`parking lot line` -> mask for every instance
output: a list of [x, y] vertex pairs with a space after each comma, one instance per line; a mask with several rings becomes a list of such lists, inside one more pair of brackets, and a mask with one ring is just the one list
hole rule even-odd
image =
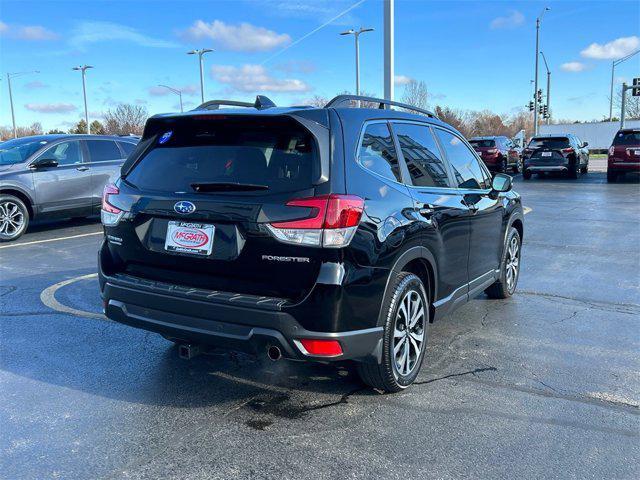
[[108, 320], [104, 315], [99, 313], [75, 309], [61, 303], [54, 297], [57, 290], [65, 286], [78, 281], [90, 279], [97, 277], [97, 272], [88, 274], [68, 279], [57, 283], [48, 287], [41, 292], [40, 299], [44, 305], [56, 311], [82, 317], [88, 317], [103, 320]]
[[0, 249], [12, 248], [22, 246], [51, 242], [55, 241], [62, 240], [70, 239], [103, 234], [100, 230], [99, 232], [95, 232], [83, 234], [73, 235], [72, 236], [60, 237], [49, 239], [40, 240], [28, 242], [19, 243], [0, 246]]

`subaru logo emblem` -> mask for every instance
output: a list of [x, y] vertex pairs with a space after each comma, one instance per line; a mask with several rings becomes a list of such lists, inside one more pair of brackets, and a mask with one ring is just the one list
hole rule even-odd
[[167, 142], [171, 137], [172, 135], [172, 131], [167, 131], [159, 138], [158, 142], [159, 144], [163, 144]]
[[196, 208], [196, 207], [192, 202], [186, 201], [179, 201], [174, 205], [174, 209], [177, 213], [182, 214], [189, 214], [195, 212]]

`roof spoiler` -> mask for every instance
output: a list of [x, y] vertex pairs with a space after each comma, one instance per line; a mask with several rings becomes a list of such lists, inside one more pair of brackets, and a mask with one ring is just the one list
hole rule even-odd
[[254, 108], [258, 110], [264, 110], [270, 108], [276, 107], [275, 103], [267, 97], [262, 95], [257, 95], [254, 103], [231, 100], [213, 100], [205, 102], [198, 106], [192, 111], [203, 110], [218, 110], [222, 106], [234, 106], [239, 107]]

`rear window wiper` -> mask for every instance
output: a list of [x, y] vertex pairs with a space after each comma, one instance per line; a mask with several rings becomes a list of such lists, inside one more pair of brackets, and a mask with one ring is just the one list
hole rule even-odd
[[204, 182], [202, 183], [192, 183], [191, 186], [196, 192], [206, 192], [229, 191], [247, 191], [268, 190], [270, 186], [264, 185], [233, 182]]

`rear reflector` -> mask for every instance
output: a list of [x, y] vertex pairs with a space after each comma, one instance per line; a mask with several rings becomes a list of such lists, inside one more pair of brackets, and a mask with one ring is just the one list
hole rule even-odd
[[276, 222], [266, 225], [274, 237], [283, 242], [287, 243], [312, 246], [321, 246], [333, 248], [340, 248], [348, 245], [354, 235], [361, 218], [364, 208], [364, 200], [358, 196], [350, 195], [340, 195], [333, 194], [290, 200], [286, 205], [292, 207], [301, 207], [306, 209], [302, 218], [284, 222]]
[[336, 340], [327, 340], [305, 339], [300, 339], [300, 343], [306, 352], [302, 352], [312, 355], [321, 356], [335, 356], [342, 355], [343, 352], [340, 343]]

